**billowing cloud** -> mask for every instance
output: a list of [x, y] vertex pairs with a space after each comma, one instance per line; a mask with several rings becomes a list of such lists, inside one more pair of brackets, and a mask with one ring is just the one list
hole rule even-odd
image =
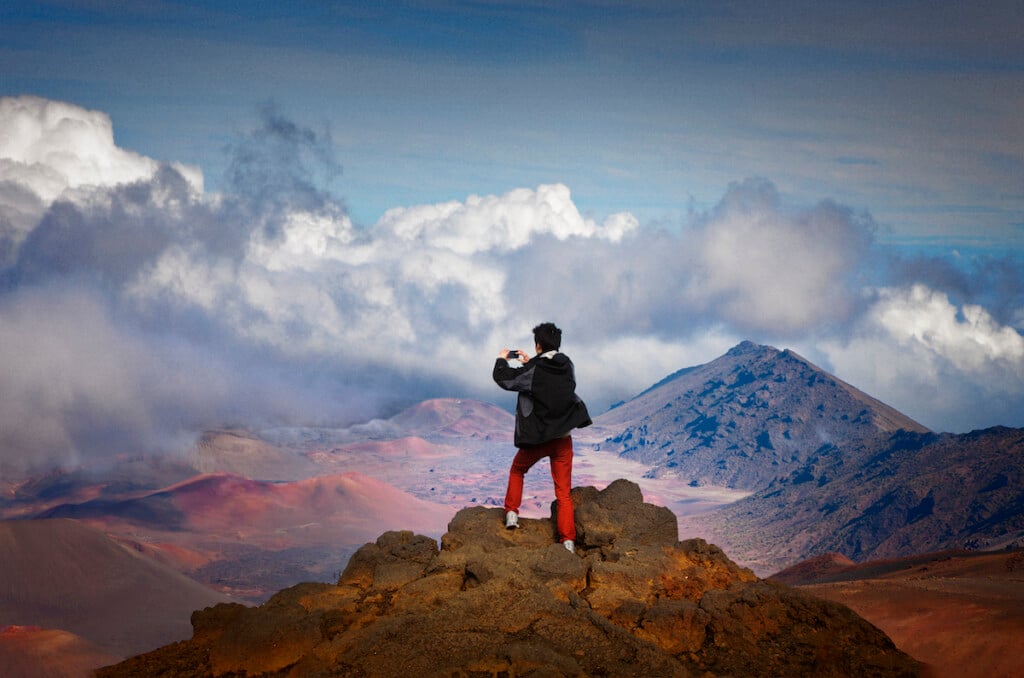
[[0, 98], [0, 181], [11, 181], [25, 185], [45, 202], [52, 202], [68, 189], [117, 185], [152, 176], [159, 164], [155, 161], [117, 147], [114, 143], [112, 122], [106, 114], [96, 111], [88, 111], [74, 105], [30, 96]]
[[[329, 135], [301, 127], [265, 106], [259, 126], [231, 145], [224, 193], [207, 193], [199, 171], [149, 159], [115, 146], [108, 117], [67, 104], [25, 97], [0, 100], [6, 134], [0, 141], [0, 366], [8, 376], [0, 382], [0, 464], [4, 468], [36, 467], [118, 452], [174, 450], [204, 428], [223, 425], [345, 424], [388, 413], [387, 409], [437, 395], [501, 398], [489, 379], [491, 363], [500, 347], [528, 348], [530, 327], [550, 319], [566, 328], [566, 348], [578, 365], [582, 393], [596, 412], [683, 367], [712, 359], [743, 338], [783, 346], [813, 343], [840, 376], [931, 426], [963, 428], [981, 417], [975, 403], [1005, 402], [1006, 424], [1018, 423], [1023, 388], [1008, 375], [1024, 373], [1020, 334], [1006, 323], [1021, 307], [1009, 274], [1000, 303], [981, 298], [956, 306], [938, 290], [903, 279], [872, 280], [874, 223], [829, 200], [810, 207], [788, 207], [771, 182], [755, 179], [731, 185], [716, 208], [673, 230], [644, 227], [627, 211], [596, 220], [580, 213], [567, 186], [551, 184], [436, 204], [393, 208], [371, 227], [357, 226], [322, 183], [339, 171]], [[977, 276], [965, 275], [961, 290], [977, 289]], [[920, 399], [920, 385], [947, 398]]]
[[822, 324], [843, 319], [851, 313], [856, 295], [853, 277], [861, 268], [873, 238], [873, 223], [865, 217], [855, 217], [852, 212], [831, 202], [824, 202], [813, 208], [787, 212], [782, 209], [777, 191], [770, 183], [760, 180], [733, 186], [711, 216], [699, 241], [699, 269], [689, 292], [697, 303], [715, 305], [721, 317], [733, 325], [753, 332], [786, 335], [805, 333]]
[[[115, 145], [112, 122], [104, 112], [86, 110], [71, 104], [32, 96], [0, 97], [0, 196], [3, 200], [0, 210], [0, 255], [14, 251], [47, 207], [59, 198], [88, 201], [93, 195], [92, 189], [122, 185], [152, 178], [161, 168], [161, 163]], [[203, 177], [199, 169], [173, 162], [174, 169], [197, 191], [202, 191]]]
[[598, 237], [615, 243], [638, 228], [637, 219], [626, 212], [613, 215], [602, 225], [583, 218], [572, 201], [568, 187], [561, 185], [543, 185], [536, 190], [518, 189], [501, 196], [471, 196], [464, 202], [454, 201], [442, 204], [393, 209], [386, 212], [375, 227], [375, 231], [385, 238], [411, 242], [427, 242], [436, 247], [464, 255], [494, 250], [513, 250], [526, 246], [537, 236], [549, 234], [560, 240], [572, 237]]
[[884, 401], [901, 404], [901, 410], [934, 429], [958, 431], [1010, 423], [1018, 425], [1024, 389], [1024, 337], [1014, 328], [1000, 324], [984, 309], [975, 305], [955, 306], [946, 293], [919, 284], [904, 288], [887, 288], [876, 291], [876, 300], [862, 318], [851, 337], [824, 342], [825, 351], [837, 371]]

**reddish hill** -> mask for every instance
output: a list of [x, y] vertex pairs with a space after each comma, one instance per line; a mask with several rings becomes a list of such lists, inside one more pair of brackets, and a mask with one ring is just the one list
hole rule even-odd
[[211, 474], [199, 476], [147, 495], [116, 501], [90, 501], [74, 505], [65, 505], [49, 510], [41, 518], [65, 517], [94, 521], [100, 524], [119, 523], [161, 531], [189, 532], [208, 540], [222, 539], [235, 540], [244, 539], [247, 543], [268, 545], [322, 543], [328, 535], [340, 544], [362, 543], [383, 528], [415, 524], [416, 529], [431, 533], [443, 531], [450, 509], [420, 500], [392, 486], [362, 474], [352, 472], [283, 483], [252, 480], [232, 474]]
[[406, 434], [429, 438], [436, 435], [478, 438], [488, 438], [495, 435], [505, 435], [510, 429], [513, 419], [512, 414], [493, 405], [479, 401], [446, 398], [423, 401], [392, 417], [389, 421]]
[[3, 555], [3, 566], [0, 570], [0, 626], [14, 625], [66, 630], [80, 636], [108, 653], [124, 656], [188, 637], [191, 611], [229, 600], [224, 596], [115, 542], [100, 531], [70, 520], [19, 520], [0, 522], [0, 551]]
[[0, 628], [0, 674], [6, 678], [66, 678], [90, 676], [94, 669], [118, 661], [121, 657], [104, 651], [93, 643], [67, 631], [24, 626], [9, 626]]
[[256, 481], [230, 474], [210, 474], [196, 477], [157, 491], [118, 500], [103, 499], [55, 507], [41, 514], [41, 518], [74, 518], [109, 532], [148, 555], [219, 589], [255, 602], [283, 585], [303, 580], [321, 580], [339, 569], [352, 550], [383, 530], [409, 526], [428, 534], [441, 534], [450, 516], [450, 507], [423, 501], [387, 483], [352, 472], [291, 482]]
[[770, 579], [792, 585], [803, 583], [821, 581], [826, 577], [830, 577], [847, 571], [857, 566], [852, 560], [841, 554], [831, 552], [805, 560], [771, 576]]

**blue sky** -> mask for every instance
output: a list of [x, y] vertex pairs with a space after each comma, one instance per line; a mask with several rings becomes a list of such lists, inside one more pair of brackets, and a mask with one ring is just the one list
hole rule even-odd
[[[0, 316], [7, 341], [0, 363], [19, 366], [19, 379], [0, 396], [46, 402], [49, 408], [5, 442], [10, 449], [49, 448], [45, 458], [73, 458], [118, 436], [140, 446], [176, 447], [196, 428], [223, 423], [319, 423], [370, 416], [419, 397], [458, 394], [500, 401], [485, 378], [498, 341], [519, 342], [539, 319], [562, 319], [597, 408], [633, 394], [678, 368], [712, 359], [743, 339], [791, 348], [939, 431], [1024, 424], [1024, 50], [1024, 2], [321, 2], [66, 2], [0, 5], [0, 166]], [[59, 308], [125, 351], [174, 357], [161, 366], [101, 366], [100, 345], [67, 337], [47, 349], [97, 371], [27, 367], [15, 346], [32, 346]], [[450, 366], [417, 364], [406, 353], [423, 343], [463, 354], [479, 375], [454, 374]], [[216, 388], [198, 400], [188, 386], [168, 387], [167, 374], [220, 375]], [[137, 419], [116, 414], [102, 402], [138, 403]]]
[[2, 10], [4, 92], [36, 94], [106, 111], [115, 121], [118, 143], [150, 156], [198, 164], [215, 188], [225, 163], [223, 148], [231, 135], [252, 125], [256, 106], [268, 100], [313, 129], [329, 129], [343, 172], [332, 185], [359, 222], [372, 223], [388, 207], [456, 199], [556, 181], [568, 184], [581, 208], [599, 215], [626, 209], [650, 219], [679, 220], [691, 207], [706, 208], [717, 202], [728, 183], [751, 176], [768, 176], [793, 200], [814, 201], [826, 196], [873, 214], [894, 242], [1010, 248], [1024, 247], [1024, 171], [1021, 115], [1022, 2], [592, 3], [336, 3], [12, 2]]

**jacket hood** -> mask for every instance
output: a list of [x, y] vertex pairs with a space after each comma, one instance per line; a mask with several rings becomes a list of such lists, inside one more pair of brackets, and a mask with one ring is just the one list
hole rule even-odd
[[555, 372], [564, 372], [572, 369], [572, 360], [566, 355], [559, 352], [550, 357], [540, 357], [534, 358], [538, 367], [541, 367], [548, 371]]

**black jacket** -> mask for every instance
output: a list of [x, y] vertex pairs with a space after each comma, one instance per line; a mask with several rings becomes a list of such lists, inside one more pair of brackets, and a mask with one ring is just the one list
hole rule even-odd
[[569, 434], [572, 429], [588, 426], [592, 423], [585, 404], [575, 393], [576, 386], [573, 362], [564, 354], [558, 352], [534, 357], [521, 367], [511, 367], [506, 359], [498, 358], [493, 369], [493, 379], [502, 389], [518, 392], [514, 441], [517, 447], [535, 446]]

